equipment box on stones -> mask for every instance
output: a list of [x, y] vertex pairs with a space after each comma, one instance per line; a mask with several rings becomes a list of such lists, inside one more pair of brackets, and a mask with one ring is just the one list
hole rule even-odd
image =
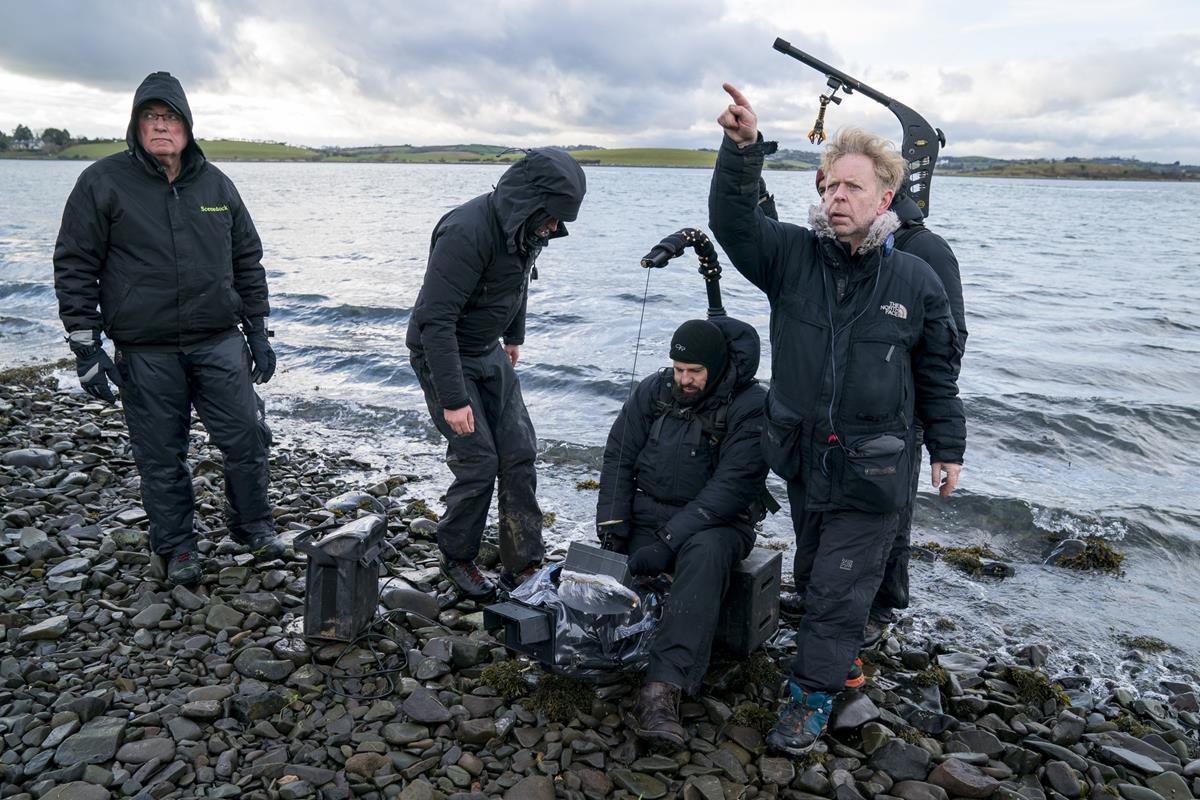
[[776, 630], [778, 625], [782, 567], [782, 553], [761, 548], [754, 548], [748, 557], [734, 567], [723, 603], [715, 639], [736, 656], [746, 657], [763, 644]]
[[296, 538], [294, 545], [296, 550], [308, 555], [306, 582], [304, 633], [306, 638], [340, 641], [351, 641], [371, 623], [375, 615], [379, 598], [379, 557], [387, 527], [382, 516], [368, 514], [342, 526], [313, 542], [317, 530], [306, 531]]
[[503, 628], [506, 647], [529, 656], [544, 664], [554, 663], [554, 612], [548, 609], [532, 607], [520, 602], [510, 600], [485, 606], [483, 611], [485, 631]]

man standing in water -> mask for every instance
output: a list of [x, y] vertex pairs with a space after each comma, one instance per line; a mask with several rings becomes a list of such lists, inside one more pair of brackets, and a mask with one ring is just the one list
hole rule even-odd
[[742, 94], [726, 83], [733, 101], [717, 119], [725, 133], [710, 190], [710, 227], [737, 270], [767, 294], [771, 305], [773, 371], [763, 443], [767, 463], [786, 481], [798, 544], [810, 543], [812, 566], [786, 697], [767, 743], [774, 749], [796, 755], [810, 750], [826, 730], [835, 694], [842, 689], [862, 641], [871, 603], [880, 585], [885, 560], [897, 534], [899, 512], [908, 502], [914, 415], [924, 426], [934, 485], [947, 496], [957, 483], [965, 447], [965, 422], [956, 383], [960, 344], [944, 288], [930, 267], [921, 260], [893, 249], [898, 217], [888, 208], [904, 174], [904, 161], [885, 141], [858, 129], [843, 130], [823, 152], [821, 166], [826, 178], [821, 204], [810, 211], [811, 230], [769, 219], [758, 205], [764, 149], [753, 108]]
[[407, 345], [434, 424], [447, 440], [447, 464], [455, 477], [446, 494], [447, 511], [437, 526], [443, 572], [469, 599], [486, 599], [495, 592], [495, 584], [479, 570], [475, 562], [497, 478], [499, 483], [499, 540], [504, 582], [511, 587], [527, 577], [543, 561], [542, 516], [536, 497], [536, 436], [523, 400], [515, 368], [524, 339], [529, 279], [536, 278], [535, 261], [548, 240], [568, 235], [563, 222], [575, 221], [586, 190], [584, 171], [570, 154], [554, 148], [535, 148], [506, 171], [492, 192], [481, 195], [446, 214], [434, 229], [425, 277], [407, 329]]
[[[268, 497], [267, 441], [253, 385], [269, 381], [277, 365], [264, 320], [270, 311], [260, 238], [234, 184], [205, 158], [194, 138], [192, 114], [180, 82], [165, 71], [150, 74], [136, 90], [127, 136], [128, 150], [101, 160], [84, 170], [68, 199], [54, 253], [55, 289], [82, 387], [95, 398], [115, 403], [109, 380], [119, 387], [150, 526], [151, 549], [167, 561], [167, 579], [178, 586], [197, 583], [202, 574], [193, 527], [194, 493], [186, 458], [192, 407], [224, 457], [226, 518], [230, 535], [262, 561], [280, 557], [285, 549], [276, 535]], [[101, 346], [101, 330], [115, 343], [115, 365]]]

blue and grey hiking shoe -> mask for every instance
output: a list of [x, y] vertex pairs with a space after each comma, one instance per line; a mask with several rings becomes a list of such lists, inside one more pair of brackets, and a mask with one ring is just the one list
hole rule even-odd
[[834, 695], [825, 693], [805, 690], [789, 679], [787, 698], [780, 711], [778, 720], [766, 740], [768, 747], [775, 751], [798, 756], [809, 752], [826, 731], [832, 711]]
[[254, 556], [255, 561], [269, 561], [281, 558], [285, 552], [285, 546], [277, 534], [272, 531], [265, 531], [253, 534], [248, 537], [234, 537], [235, 541], [241, 544]]
[[185, 551], [166, 558], [167, 565], [166, 569], [168, 583], [179, 586], [192, 586], [198, 583], [202, 576], [202, 568], [198, 554], [194, 551]]

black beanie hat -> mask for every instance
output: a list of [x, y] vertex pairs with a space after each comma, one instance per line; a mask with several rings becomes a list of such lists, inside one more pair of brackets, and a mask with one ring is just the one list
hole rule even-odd
[[726, 340], [719, 327], [706, 320], [696, 319], [685, 322], [677, 329], [672, 338], [670, 355], [673, 360], [687, 363], [700, 364], [706, 367], [710, 378], [714, 380], [723, 373], [728, 357]]

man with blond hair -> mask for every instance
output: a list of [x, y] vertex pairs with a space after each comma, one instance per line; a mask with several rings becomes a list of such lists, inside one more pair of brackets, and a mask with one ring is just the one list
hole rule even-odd
[[909, 491], [915, 418], [924, 428], [934, 486], [946, 497], [956, 486], [965, 448], [965, 421], [957, 386], [959, 339], [944, 288], [927, 263], [893, 248], [899, 218], [888, 208], [904, 176], [905, 162], [885, 140], [857, 128], [841, 131], [822, 154], [823, 201], [810, 210], [808, 229], [766, 217], [758, 203], [765, 148], [753, 109], [742, 94], [726, 83], [732, 102], [717, 120], [725, 132], [710, 191], [710, 228], [736, 268], [769, 297], [771, 308], [772, 373], [763, 443], [767, 464], [787, 482], [799, 561], [810, 566], [803, 619], [779, 720], [767, 739], [771, 748], [796, 755], [812, 749], [827, 727], [835, 694], [843, 688], [862, 642], [865, 625]]

